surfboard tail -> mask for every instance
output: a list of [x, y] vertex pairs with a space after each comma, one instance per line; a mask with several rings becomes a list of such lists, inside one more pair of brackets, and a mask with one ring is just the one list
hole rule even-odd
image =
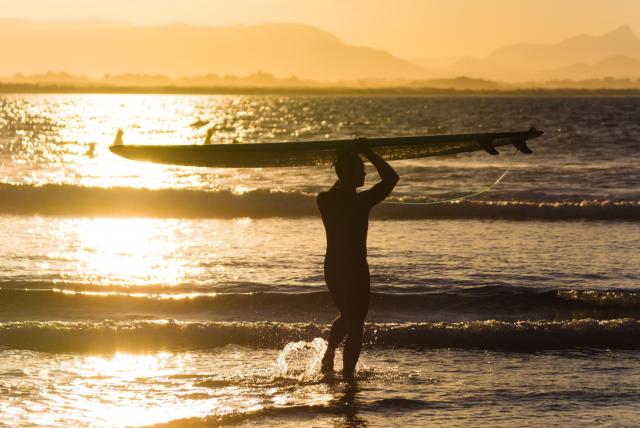
[[529, 135], [515, 137], [513, 140], [513, 145], [522, 153], [527, 154], [531, 154], [532, 150], [528, 147], [526, 143], [527, 139], [531, 138], [535, 138], [539, 136], [544, 132], [538, 130], [534, 127], [530, 127], [529, 132], [528, 130]]
[[490, 138], [486, 137], [479, 139], [479, 144], [481, 148], [491, 155], [498, 155], [499, 153], [495, 148], [493, 145], [493, 140]]
[[[539, 132], [536, 128], [532, 127], [527, 131], [529, 132], [514, 136], [511, 141], [514, 146], [522, 153], [527, 154], [533, 154], [532, 150], [527, 146], [526, 141], [529, 139], [535, 138], [541, 135], [544, 132], [540, 131]], [[488, 136], [482, 136], [478, 142], [480, 147], [485, 151], [491, 155], [498, 155], [499, 153], [494, 146], [494, 142], [492, 138]]]
[[528, 154], [532, 154], [532, 150], [526, 145], [526, 138], [515, 138], [513, 142], [513, 144], [521, 153]]

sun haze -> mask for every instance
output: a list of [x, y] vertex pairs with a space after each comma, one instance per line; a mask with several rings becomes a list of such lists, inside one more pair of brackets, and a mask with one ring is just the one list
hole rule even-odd
[[0, 0], [0, 10], [3, 16], [43, 20], [95, 17], [147, 25], [154, 25], [180, 22], [203, 26], [224, 26], [238, 24], [279, 23], [287, 22], [311, 25], [332, 33], [347, 43], [382, 49], [402, 58], [433, 58], [468, 55], [485, 56], [498, 47], [518, 42], [553, 42], [582, 33], [600, 34], [626, 24], [635, 29], [640, 28], [640, 3], [636, 0], [525, 0], [514, 1], [508, 0], [325, 0], [321, 2], [313, 0], [185, 0], [112, 0], [108, 2], [92, 0]]

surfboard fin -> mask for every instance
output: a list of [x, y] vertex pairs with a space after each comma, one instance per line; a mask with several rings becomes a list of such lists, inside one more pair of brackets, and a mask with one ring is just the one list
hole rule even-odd
[[[525, 136], [520, 136], [522, 137], [514, 138], [513, 141], [513, 145], [522, 153], [527, 154], [531, 154], [532, 152], [530, 148], [526, 145], [527, 137]], [[536, 133], [538, 132], [535, 127], [530, 127], [528, 131], [530, 133]]]
[[498, 155], [499, 153], [495, 148], [492, 143], [492, 139], [484, 137], [479, 140], [479, 143], [480, 147], [488, 153], [492, 155]]
[[526, 139], [525, 137], [522, 137], [518, 138], [514, 138], [513, 141], [513, 145], [522, 153], [527, 154], [531, 154], [532, 152], [530, 148], [526, 145]]

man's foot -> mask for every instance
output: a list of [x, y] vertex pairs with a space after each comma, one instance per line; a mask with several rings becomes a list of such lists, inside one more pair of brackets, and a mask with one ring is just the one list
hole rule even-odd
[[348, 383], [354, 383], [355, 381], [355, 373], [354, 371], [346, 372], [343, 369], [343, 380]]
[[324, 355], [322, 359], [321, 366], [321, 371], [324, 375], [325, 374], [333, 373], [334, 369], [334, 362], [335, 352], [331, 350], [327, 350]]

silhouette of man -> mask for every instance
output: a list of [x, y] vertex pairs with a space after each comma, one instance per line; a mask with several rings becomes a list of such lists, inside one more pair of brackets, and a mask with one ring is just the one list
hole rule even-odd
[[[322, 373], [333, 372], [335, 350], [346, 336], [343, 355], [343, 375], [345, 379], [352, 379], [362, 346], [364, 322], [369, 307], [370, 283], [366, 244], [369, 216], [371, 208], [386, 198], [394, 188], [399, 178], [391, 166], [371, 150], [366, 139], [360, 138], [355, 141], [354, 150], [340, 154], [334, 163], [338, 180], [329, 191], [318, 193], [317, 203], [320, 210], [326, 233], [327, 247], [324, 264], [325, 280], [333, 300], [339, 309], [339, 315], [333, 322], [328, 340], [328, 346], [322, 361]], [[364, 185], [365, 171], [363, 161], [359, 155], [363, 156], [375, 166], [381, 180], [368, 190], [357, 193], [356, 189]]]

